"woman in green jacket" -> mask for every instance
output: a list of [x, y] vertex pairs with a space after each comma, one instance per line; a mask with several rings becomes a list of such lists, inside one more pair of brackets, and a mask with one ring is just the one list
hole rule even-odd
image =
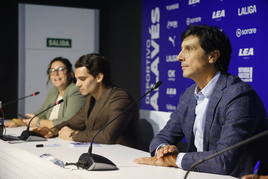
[[63, 103], [55, 106], [49, 110], [43, 113], [37, 117], [35, 117], [31, 123], [31, 127], [46, 127], [50, 128], [64, 121], [68, 120], [78, 112], [84, 103], [84, 97], [80, 94], [79, 90], [75, 85], [75, 79], [74, 74], [72, 69], [72, 65], [68, 59], [61, 57], [55, 57], [50, 63], [47, 70], [48, 80], [52, 83], [53, 87], [49, 91], [44, 103], [34, 114], [26, 114], [27, 119], [15, 119], [4, 123], [6, 127], [15, 127], [23, 125], [27, 125], [30, 119], [36, 114], [46, 109], [60, 100], [63, 99]]

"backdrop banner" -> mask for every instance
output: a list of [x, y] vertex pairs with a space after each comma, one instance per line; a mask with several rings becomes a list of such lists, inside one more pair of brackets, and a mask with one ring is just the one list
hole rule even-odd
[[252, 86], [260, 96], [268, 110], [267, 74], [266, 74], [268, 63], [266, 51], [268, 39], [268, 23], [266, 23], [268, 16], [268, 0], [237, 0], [233, 1], [225, 0], [186, 0], [182, 1], [174, 0], [157, 1], [143, 0], [142, 8], [142, 55], [141, 94], [145, 93], [153, 84], [160, 80], [163, 82], [162, 86], [156, 91], [147, 96], [141, 103], [141, 109], [147, 110], [171, 112], [175, 110], [180, 96], [185, 89], [194, 82], [192, 80], [183, 78], [180, 64], [176, 58], [180, 50], [181, 34], [189, 25], [196, 24], [203, 24], [220, 27], [229, 37], [233, 48], [229, 73], [239, 77]]

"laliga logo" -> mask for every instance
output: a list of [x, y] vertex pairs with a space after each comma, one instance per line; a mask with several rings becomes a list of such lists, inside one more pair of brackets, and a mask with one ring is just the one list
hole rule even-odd
[[249, 5], [251, 6], [243, 7], [240, 9], [239, 7], [238, 10], [238, 16], [241, 16], [250, 14], [257, 13], [257, 10], [256, 5]]

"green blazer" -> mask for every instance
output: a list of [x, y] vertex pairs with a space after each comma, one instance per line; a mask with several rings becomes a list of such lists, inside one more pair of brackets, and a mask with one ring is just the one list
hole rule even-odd
[[[81, 95], [78, 88], [74, 85], [76, 84], [71, 83], [65, 90], [63, 98], [64, 102], [60, 104], [59, 114], [58, 115], [58, 119], [56, 119], [52, 121], [54, 126], [64, 121], [66, 121], [73, 117], [80, 109], [83, 105], [85, 100], [84, 96]], [[55, 104], [56, 100], [58, 96], [58, 91], [56, 87], [52, 87], [49, 91], [44, 103], [43, 104], [34, 114], [37, 114], [42, 111], [49, 107], [51, 105]], [[52, 110], [52, 108], [42, 114], [39, 115], [39, 119], [49, 119], [50, 114]]]

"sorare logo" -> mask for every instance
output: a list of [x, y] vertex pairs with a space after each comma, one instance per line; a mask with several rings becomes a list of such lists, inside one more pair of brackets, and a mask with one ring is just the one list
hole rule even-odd
[[238, 38], [245, 35], [250, 35], [258, 33], [257, 32], [257, 28], [253, 28], [243, 29], [237, 28], [236, 31], [236, 35]]

